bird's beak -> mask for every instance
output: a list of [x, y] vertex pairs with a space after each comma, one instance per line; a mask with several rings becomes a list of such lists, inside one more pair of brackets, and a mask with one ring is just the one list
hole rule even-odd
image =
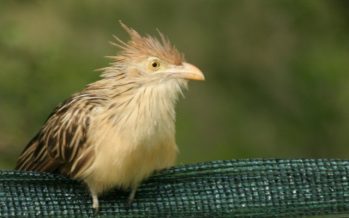
[[200, 69], [191, 64], [185, 62], [181, 64], [183, 65], [177, 66], [175, 66], [175, 67], [168, 70], [170, 75], [175, 78], [178, 78], [190, 80], [205, 80], [205, 78], [203, 74]]

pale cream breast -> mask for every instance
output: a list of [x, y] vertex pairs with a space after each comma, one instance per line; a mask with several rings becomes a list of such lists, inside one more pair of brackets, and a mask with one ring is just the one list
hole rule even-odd
[[172, 166], [174, 163], [178, 152], [174, 136], [174, 129], [170, 124], [165, 127], [159, 128], [156, 122], [149, 123], [149, 130], [141, 129], [144, 125], [143, 121], [139, 121], [139, 127], [135, 126], [131, 127], [126, 125], [124, 128], [118, 127], [109, 122], [97, 122], [90, 142], [94, 143], [95, 157], [93, 163], [86, 171], [84, 177], [90, 188], [94, 187], [96, 193], [100, 193], [116, 186], [121, 188], [136, 187], [141, 181], [149, 176], [152, 172]]
[[83, 173], [84, 180], [94, 192], [100, 193], [116, 186], [123, 188], [134, 188], [138, 186], [141, 181], [149, 176], [152, 172], [172, 166], [175, 162], [178, 151], [175, 141], [175, 112], [174, 108], [180, 89], [176, 81], [167, 83], [169, 84], [149, 86], [140, 89], [131, 96], [116, 99], [109, 105], [115, 105], [115, 108], [106, 107], [102, 109], [91, 126], [90, 143], [93, 144], [95, 156], [94, 160], [90, 167]]

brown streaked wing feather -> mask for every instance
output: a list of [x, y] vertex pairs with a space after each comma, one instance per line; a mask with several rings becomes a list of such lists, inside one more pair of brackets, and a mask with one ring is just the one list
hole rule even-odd
[[[16, 169], [21, 170], [35, 171], [58, 172], [72, 177], [92, 162], [94, 155], [90, 152], [88, 140], [88, 133], [90, 125], [91, 116], [91, 112], [94, 107], [100, 104], [100, 99], [90, 94], [75, 95], [58, 106], [55, 110], [49, 117], [44, 125], [39, 132], [28, 144], [17, 161]], [[74, 163], [78, 159], [84, 162], [82, 163], [76, 163], [77, 167], [76, 166], [73, 173], [71, 168]], [[78, 157], [83, 156], [83, 158]]]

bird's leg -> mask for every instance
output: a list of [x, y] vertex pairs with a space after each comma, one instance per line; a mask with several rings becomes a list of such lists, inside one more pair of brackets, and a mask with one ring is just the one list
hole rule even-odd
[[138, 187], [136, 186], [134, 187], [132, 187], [130, 194], [128, 198], [127, 205], [130, 206], [131, 206], [132, 203], [135, 197], [136, 192]]
[[98, 211], [99, 213], [99, 206], [98, 195], [95, 193], [96, 192], [90, 189], [91, 196], [92, 198], [92, 203], [93, 201], [92, 207], [97, 215]]

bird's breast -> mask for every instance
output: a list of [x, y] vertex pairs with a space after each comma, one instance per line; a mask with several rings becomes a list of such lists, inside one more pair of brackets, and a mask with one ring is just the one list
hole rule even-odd
[[[90, 168], [86, 171], [85, 175], [87, 175], [86, 180], [90, 187], [94, 185], [97, 192], [101, 192], [115, 186], [124, 187], [137, 186], [142, 180], [150, 175], [154, 170], [158, 170], [172, 166], [175, 161], [177, 153], [177, 147], [175, 141], [175, 136], [174, 121], [170, 114], [150, 113], [149, 109], [145, 111], [130, 110], [125, 112], [123, 118], [119, 119], [119, 124], [102, 116], [95, 123], [91, 128], [91, 141], [94, 145], [95, 159]], [[145, 113], [141, 115], [138, 113]]]

